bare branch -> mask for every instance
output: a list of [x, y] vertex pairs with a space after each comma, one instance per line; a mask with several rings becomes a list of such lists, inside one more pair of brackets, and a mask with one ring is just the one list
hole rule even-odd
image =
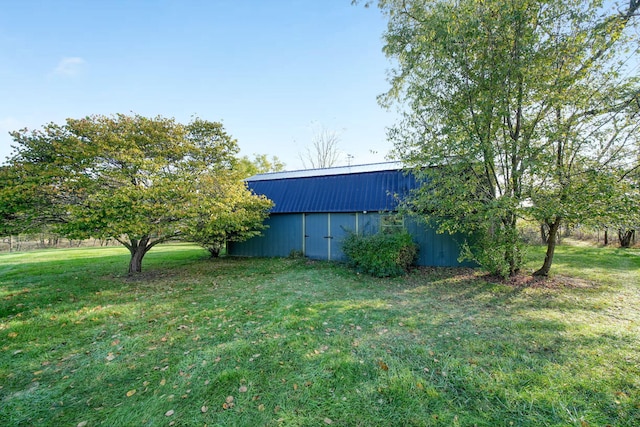
[[335, 166], [340, 159], [339, 142], [340, 144], [340, 136], [336, 131], [332, 131], [322, 126], [313, 136], [311, 146], [306, 148], [305, 154], [298, 154], [305, 168], [326, 168]]

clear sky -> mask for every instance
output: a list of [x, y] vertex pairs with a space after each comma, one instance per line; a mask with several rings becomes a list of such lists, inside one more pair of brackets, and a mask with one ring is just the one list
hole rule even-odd
[[319, 126], [341, 133], [342, 165], [347, 163], [346, 154], [353, 155], [352, 165], [382, 161], [391, 147], [386, 140], [385, 128], [393, 123], [395, 115], [378, 106], [376, 96], [387, 90], [386, 73], [391, 65], [382, 52], [382, 35], [386, 22], [378, 9], [350, 6], [350, 0], [18, 0], [3, 2], [0, 23], [0, 161], [10, 154], [12, 141], [7, 132], [25, 127], [33, 129], [50, 122], [63, 123], [67, 117], [78, 118], [94, 114], [135, 113], [147, 116], [162, 115], [186, 123], [195, 115], [207, 120], [223, 122], [227, 131], [238, 140], [242, 155], [263, 154], [278, 156], [290, 170], [303, 168], [299, 156], [310, 143]]

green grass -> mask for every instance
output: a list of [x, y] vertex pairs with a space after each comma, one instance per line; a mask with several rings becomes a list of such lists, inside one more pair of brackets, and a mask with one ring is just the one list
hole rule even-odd
[[[184, 244], [157, 247], [146, 256], [141, 277], [126, 277], [128, 251], [118, 248], [53, 250], [0, 255], [0, 426], [134, 426], [322, 426], [640, 426], [640, 250], [559, 247], [554, 266], [555, 279], [548, 282], [531, 281], [525, 286], [494, 282], [469, 269], [424, 269], [398, 279], [376, 279], [352, 273], [340, 265], [289, 259], [207, 259], [207, 252]], [[532, 248], [538, 263], [544, 249]]]

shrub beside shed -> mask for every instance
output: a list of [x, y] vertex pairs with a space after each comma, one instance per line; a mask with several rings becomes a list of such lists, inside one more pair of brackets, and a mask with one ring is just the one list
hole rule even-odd
[[441, 234], [410, 217], [398, 217], [397, 212], [398, 202], [419, 185], [414, 176], [403, 171], [399, 163], [389, 162], [366, 165], [261, 174], [246, 180], [251, 190], [272, 200], [275, 204], [265, 224], [269, 226], [262, 234], [243, 242], [229, 242], [228, 251], [231, 256], [284, 257], [294, 254], [301, 254], [312, 259], [341, 261], [345, 259], [341, 246], [342, 241], [349, 231], [373, 235], [386, 227], [404, 227], [419, 246], [417, 265], [428, 266], [459, 266], [460, 246], [451, 235]]

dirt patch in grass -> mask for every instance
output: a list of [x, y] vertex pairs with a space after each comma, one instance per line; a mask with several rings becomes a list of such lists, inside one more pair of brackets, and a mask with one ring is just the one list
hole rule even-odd
[[482, 279], [490, 283], [501, 284], [511, 286], [515, 288], [543, 288], [550, 289], [573, 288], [587, 288], [595, 286], [593, 282], [579, 278], [560, 275], [556, 275], [549, 277], [545, 277], [533, 276], [529, 274], [518, 274], [518, 275], [511, 277], [505, 279], [501, 277], [493, 275], [485, 275], [481, 276]]
[[138, 273], [130, 274], [119, 276], [113, 276], [114, 278], [118, 278], [122, 280], [127, 283], [131, 283], [142, 282], [147, 283], [164, 279], [167, 279], [172, 277], [176, 277], [178, 273], [173, 271], [159, 270], [144, 270]]
[[469, 282], [470, 283], [475, 283], [479, 280], [489, 283], [509, 286], [515, 288], [544, 288], [551, 289], [574, 288], [587, 288], [595, 286], [595, 282], [579, 278], [562, 275], [555, 275], [548, 277], [531, 276], [531, 274], [523, 273], [517, 275], [506, 279], [496, 275], [485, 274], [481, 270], [470, 268], [416, 267], [407, 278], [407, 283], [415, 282], [421, 284], [442, 280], [453, 281], [459, 283]]

